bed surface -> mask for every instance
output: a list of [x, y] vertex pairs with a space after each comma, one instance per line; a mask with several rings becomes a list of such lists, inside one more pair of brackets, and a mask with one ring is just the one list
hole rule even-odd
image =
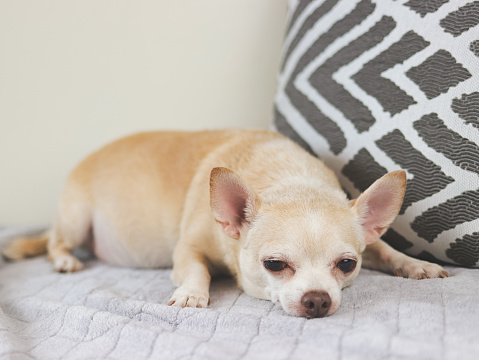
[[[342, 305], [335, 315], [326, 318], [309, 320], [289, 316], [279, 307], [270, 302], [252, 298], [237, 288], [231, 279], [218, 279], [213, 281], [211, 289], [211, 306], [207, 309], [182, 309], [165, 305], [174, 289], [170, 276], [171, 270], [142, 270], [110, 267], [94, 259], [87, 262], [85, 270], [74, 274], [55, 274], [47, 258], [44, 256], [10, 264], [0, 259], [0, 358], [19, 359], [247, 359], [471, 359], [479, 355], [479, 270], [447, 267], [451, 278], [414, 281], [363, 269], [351, 287], [344, 290]], [[13, 235], [37, 230], [33, 228], [0, 228], [0, 244], [1, 248]]]

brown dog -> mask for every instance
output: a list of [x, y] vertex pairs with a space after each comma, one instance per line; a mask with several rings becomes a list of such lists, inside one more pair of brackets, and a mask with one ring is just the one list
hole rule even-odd
[[379, 239], [396, 217], [402, 203], [406, 185], [406, 177], [403, 171], [392, 172], [378, 180], [356, 200], [348, 201], [332, 171], [320, 161], [283, 136], [269, 131], [226, 130], [197, 132], [155, 132], [138, 134], [114, 142], [88, 157], [75, 168], [69, 177], [60, 201], [57, 217], [48, 237], [27, 240], [19, 239], [4, 251], [4, 255], [15, 260], [47, 251], [55, 269], [60, 272], [73, 272], [82, 269], [82, 263], [69, 252], [92, 237], [96, 257], [114, 265], [150, 268], [173, 267], [173, 280], [179, 285], [168, 304], [178, 306], [207, 307], [211, 274], [230, 272], [247, 294], [280, 303], [287, 313], [298, 316], [317, 317], [333, 314], [340, 305], [341, 289], [351, 284], [358, 274], [362, 262], [369, 267], [416, 279], [449, 276], [440, 266], [411, 258], [394, 250]]

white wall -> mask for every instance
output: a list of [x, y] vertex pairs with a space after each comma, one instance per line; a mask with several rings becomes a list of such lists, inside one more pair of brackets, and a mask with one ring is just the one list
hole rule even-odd
[[0, 0], [0, 225], [40, 224], [51, 223], [64, 179], [73, 166], [83, 157], [106, 142], [132, 132], [153, 129], [196, 129], [230, 127], [269, 127], [272, 117], [272, 108], [286, 15], [286, 0], [82, 0]]

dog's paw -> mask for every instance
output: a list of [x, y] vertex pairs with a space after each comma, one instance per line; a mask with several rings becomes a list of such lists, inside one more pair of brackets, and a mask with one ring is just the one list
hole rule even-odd
[[83, 263], [74, 257], [70, 255], [63, 255], [56, 257], [53, 261], [53, 263], [55, 271], [62, 273], [70, 273], [82, 270], [84, 267]]
[[193, 290], [180, 286], [175, 291], [173, 295], [169, 300], [168, 305], [173, 306], [185, 307], [200, 308], [206, 308], [209, 303], [209, 296], [208, 292]]
[[397, 276], [402, 277], [414, 279], [443, 278], [450, 277], [447, 271], [439, 265], [425, 261], [420, 260], [411, 258], [406, 259], [408, 260], [403, 261], [401, 265], [396, 268], [395, 273]]

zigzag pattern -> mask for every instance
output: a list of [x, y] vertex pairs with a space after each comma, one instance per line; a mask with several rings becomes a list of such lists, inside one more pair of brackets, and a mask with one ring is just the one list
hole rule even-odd
[[[276, 104], [275, 121], [276, 128], [312, 152], [319, 149], [319, 156], [336, 171], [345, 189], [353, 195], [365, 190], [379, 177], [390, 171], [401, 169], [407, 170], [409, 180], [404, 202], [397, 220], [384, 236], [385, 240], [398, 249], [432, 260], [479, 267], [478, 243], [479, 211], [479, 92], [475, 91], [479, 82], [478, 61], [471, 63], [471, 51], [478, 56], [479, 40], [471, 40], [471, 34], [479, 32], [479, 0], [410, 0], [404, 3], [393, 0], [336, 0], [310, 1], [300, 0], [292, 13]], [[451, 38], [457, 39], [459, 46], [451, 42]]]
[[475, 127], [479, 129], [479, 92], [474, 92], [470, 94], [463, 94], [461, 98], [453, 99], [452, 103], [451, 108], [458, 116], [464, 120], [466, 124], [470, 124]]
[[369, 109], [361, 102], [344, 89], [344, 87], [333, 80], [332, 75], [341, 67], [347, 64], [352, 60], [364, 52], [381, 42], [394, 28], [396, 24], [391, 17], [384, 17], [367, 32], [350, 43], [330, 58], [312, 74], [309, 80], [311, 84], [321, 95], [342, 112], [347, 119], [351, 121], [359, 132], [367, 130], [375, 121]]
[[410, 227], [421, 237], [429, 242], [433, 242], [436, 237], [442, 232], [451, 229], [460, 224], [474, 220], [479, 218], [479, 190], [474, 191], [467, 191], [455, 197], [428, 210], [414, 220]]
[[418, 13], [423, 17], [429, 13], [433, 13], [437, 11], [442, 5], [448, 2], [448, 0], [410, 0], [404, 5], [409, 7]]
[[441, 19], [440, 24], [444, 29], [445, 31], [451, 34], [456, 37], [462, 34], [462, 33], [479, 24], [479, 1], [475, 1], [462, 7], [456, 11], [452, 12], [442, 20]]
[[[329, 31], [318, 38], [308, 51], [305, 52], [298, 62], [285, 89], [286, 93], [296, 109], [302, 113], [305, 118], [312, 118], [317, 119], [311, 124], [319, 134], [321, 134], [328, 142], [333, 153], [338, 154], [343, 150], [346, 145], [346, 140], [342, 131], [337, 124], [321, 112], [311, 100], [295, 87], [294, 81], [296, 77], [310, 62], [330, 45], [336, 38], [341, 36], [358, 24], [371, 14], [375, 7], [369, 0], [362, 0], [355, 8], [352, 12], [348, 14], [342, 19], [336, 22]], [[324, 5], [318, 8], [322, 9]], [[320, 12], [321, 16], [324, 13]]]
[[294, 141], [301, 146], [311, 154], [316, 155], [307, 142], [305, 142], [289, 124], [283, 115], [275, 108], [275, 124], [278, 131], [283, 133], [287, 133], [289, 138]]
[[450, 87], [453, 87], [472, 76], [469, 71], [456, 62], [455, 58], [448, 52], [444, 50], [439, 50], [420, 65], [409, 70], [406, 75], [417, 84], [430, 100], [448, 91]]
[[452, 161], [455, 165], [460, 167], [465, 170], [474, 172], [479, 174], [479, 146], [475, 143], [461, 136], [456, 132], [449, 129], [436, 113], [432, 113], [424, 116], [419, 120], [414, 123], [414, 127], [429, 146], [439, 152], [443, 154]]
[[448, 184], [452, 183], [454, 179], [444, 174], [439, 166], [427, 158], [409, 142], [399, 130], [395, 130], [376, 141], [377, 146], [386, 153], [392, 160], [410, 173], [414, 175], [414, 178], [408, 182], [408, 187], [400, 213], [401, 214], [413, 203], [428, 197], [444, 189]]
[[397, 232], [391, 227], [382, 238], [389, 244], [399, 251], [403, 251], [408, 249], [412, 247], [413, 243], [407, 240]]
[[466, 266], [474, 266], [479, 260], [479, 232], [475, 232], [470, 235], [466, 235], [461, 239], [456, 239], [456, 242], [451, 244], [449, 249], [446, 250], [446, 253], [449, 258], [461, 263]]
[[[296, 35], [289, 45], [285, 55], [286, 58], [290, 56], [292, 52], [296, 47], [306, 33], [313, 27], [315, 23], [331, 10], [333, 6], [337, 4], [338, 0], [327, 0], [317, 8], [313, 12], [302, 24]], [[299, 15], [305, 10], [307, 6], [311, 4], [311, 0], [301, 0], [298, 5], [293, 15], [291, 21], [290, 26], [292, 26]]]
[[376, 162], [371, 154], [363, 147], [342, 169], [342, 173], [352, 181], [356, 188], [362, 192], [364, 192], [374, 181], [387, 173], [387, 169]]
[[401, 39], [386, 50], [363, 66], [359, 72], [352, 76], [352, 79], [367, 92], [378, 100], [386, 111], [393, 115], [398, 113], [416, 103], [413, 97], [409, 95], [390, 80], [381, 76], [384, 71], [398, 64], [402, 63], [416, 53], [427, 47], [430, 44], [413, 31], [408, 31]]

